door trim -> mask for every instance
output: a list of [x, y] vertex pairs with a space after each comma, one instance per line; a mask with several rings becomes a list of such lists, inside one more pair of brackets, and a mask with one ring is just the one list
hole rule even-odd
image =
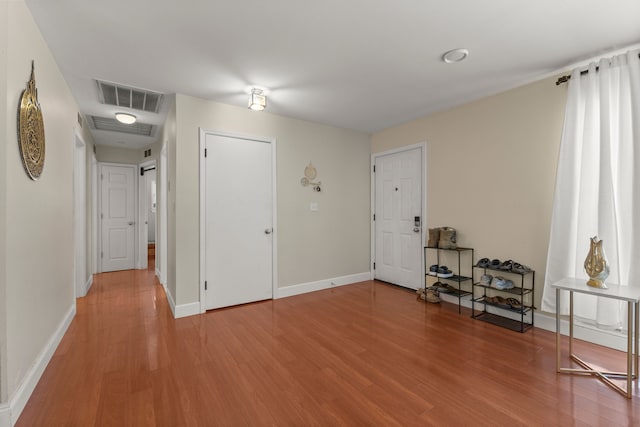
[[[103, 166], [108, 166], [129, 167], [134, 169], [134, 181], [133, 185], [134, 189], [134, 218], [138, 218], [138, 174], [136, 173], [137, 165], [133, 164], [106, 162], [98, 162], [99, 175], [98, 184], [98, 212], [96, 213], [99, 225], [98, 240], [98, 250], [102, 251], [103, 232], [102, 215], [103, 210], [102, 203], [102, 184], [103, 174], [102, 170]], [[134, 246], [133, 250], [134, 256], [134, 269], [138, 264], [138, 239], [134, 237]], [[102, 253], [98, 258], [99, 271], [102, 272], [103, 270]], [[134, 236], [137, 236], [138, 232], [138, 220], [134, 226]]]
[[[90, 274], [87, 267], [89, 256], [87, 249], [88, 247], [87, 225], [88, 221], [87, 208], [87, 185], [86, 174], [87, 170], [86, 151], [86, 144], [79, 131], [75, 128], [73, 140], [74, 164], [73, 182], [74, 218], [74, 269], [75, 297], [77, 298], [85, 296], [88, 290]], [[79, 278], [78, 269], [82, 268], [83, 277]], [[84, 263], [84, 266], [80, 266], [79, 263]]]
[[[137, 164], [138, 188], [138, 197], [137, 201], [138, 209], [137, 223], [140, 224], [137, 231], [138, 249], [136, 269], [148, 269], [148, 240], [148, 229], [147, 224], [145, 224], [148, 197], [146, 183], [146, 178], [140, 176], [139, 172], [141, 168], [146, 168], [150, 166], [156, 167], [156, 173], [157, 171], [156, 159]], [[156, 187], [157, 185], [157, 177], [156, 179]]]
[[200, 298], [200, 313], [206, 313], [206, 298], [204, 282], [205, 278], [206, 252], [205, 216], [206, 196], [205, 188], [206, 176], [205, 164], [204, 160], [206, 135], [211, 135], [263, 142], [271, 144], [272, 180], [272, 215], [273, 219], [272, 246], [272, 299], [277, 299], [278, 270], [277, 235], [277, 187], [276, 183], [277, 175], [276, 160], [277, 142], [276, 138], [272, 137], [257, 136], [199, 128], [199, 189], [200, 195], [199, 199], [200, 209], [199, 237], [200, 255], [200, 270], [199, 274]]
[[[422, 225], [421, 236], [421, 245], [425, 246], [425, 228], [427, 224], [427, 142], [423, 141], [418, 143], [389, 150], [371, 154], [370, 173], [371, 191], [370, 224], [371, 222], [370, 241], [371, 245], [370, 262], [371, 280], [375, 278], [374, 262], [375, 264], [376, 245], [375, 247], [376, 238], [375, 234], [376, 226], [373, 216], [375, 212], [375, 207], [376, 183], [375, 176], [373, 169], [376, 159], [383, 156], [409, 151], [420, 148], [422, 153], [422, 177], [421, 182], [422, 190], [421, 194], [422, 200], [422, 216], [421, 221]], [[422, 276], [424, 276], [425, 270], [424, 257], [421, 253], [420, 260]]]

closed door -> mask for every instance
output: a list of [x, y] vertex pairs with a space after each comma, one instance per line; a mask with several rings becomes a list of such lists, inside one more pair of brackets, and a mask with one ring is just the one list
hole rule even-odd
[[375, 157], [375, 263], [374, 278], [414, 289], [422, 286], [422, 264], [421, 260], [422, 248], [422, 148], [418, 148], [406, 151]]
[[101, 255], [103, 272], [134, 269], [135, 229], [135, 167], [127, 165], [101, 165], [101, 213], [102, 229], [101, 240], [102, 244]]
[[273, 244], [272, 150], [272, 144], [268, 142], [205, 133], [205, 172], [205, 252], [206, 310], [272, 298]]

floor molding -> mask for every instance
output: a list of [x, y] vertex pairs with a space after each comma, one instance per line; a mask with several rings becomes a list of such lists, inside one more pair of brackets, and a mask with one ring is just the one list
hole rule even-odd
[[[578, 321], [574, 321], [574, 338], [600, 345], [621, 351], [626, 351], [627, 341], [626, 335], [618, 332], [601, 330], [593, 326], [587, 325]], [[556, 329], [556, 319], [555, 314], [534, 310], [534, 327], [550, 331], [555, 333]], [[561, 334], [565, 336], [569, 335], [569, 323], [567, 317], [562, 317], [560, 322]], [[458, 298], [447, 294], [440, 294], [441, 300], [453, 304], [458, 304]], [[468, 297], [460, 300], [460, 304], [464, 307], [471, 309], [471, 302]], [[512, 318], [514, 320], [519, 320], [519, 316], [517, 313], [501, 312], [506, 317]]]
[[[75, 300], [74, 303], [65, 315], [56, 330], [35, 360], [33, 365], [26, 374], [14, 395], [10, 399], [9, 404], [10, 426], [15, 425], [49, 362], [68, 328], [76, 313]], [[0, 427], [4, 427], [2, 424], [2, 410], [0, 407]]]
[[200, 309], [200, 301], [186, 304], [175, 305], [174, 318], [180, 318], [194, 315], [201, 314]]
[[370, 280], [372, 276], [370, 272], [361, 273], [343, 276], [311, 282], [304, 283], [285, 287], [277, 289], [274, 299], [284, 298], [286, 297], [327, 289], [334, 287]]
[[10, 408], [7, 404], [3, 404], [1, 405], [0, 406], [0, 427], [11, 427], [11, 423]]
[[167, 287], [163, 285], [163, 288], [172, 313], [174, 317], [175, 319], [176, 317], [176, 309], [175, 302], [170, 292], [169, 292]]
[[90, 275], [85, 284], [85, 288], [84, 295], [86, 295], [89, 291], [93, 283], [93, 275]]

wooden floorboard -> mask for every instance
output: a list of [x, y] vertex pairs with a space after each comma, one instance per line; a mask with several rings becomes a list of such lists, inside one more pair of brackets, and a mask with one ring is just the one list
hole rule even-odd
[[[254, 303], [174, 320], [151, 262], [149, 270], [98, 274], [87, 297], [78, 300], [76, 315], [18, 421], [17, 426], [343, 426], [364, 425], [391, 426], [461, 426], [574, 425], [597, 426], [640, 425], [640, 391], [634, 382], [634, 400], [626, 399], [594, 378], [563, 375], [555, 373], [555, 334], [535, 328], [522, 334], [470, 318], [470, 311], [447, 304], [426, 304], [408, 290], [372, 281], [277, 300]], [[625, 370], [624, 353], [578, 341], [577, 348], [585, 358], [618, 370]]]

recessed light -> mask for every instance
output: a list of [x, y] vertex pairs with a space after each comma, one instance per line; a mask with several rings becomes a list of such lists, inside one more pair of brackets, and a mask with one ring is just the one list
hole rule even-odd
[[132, 124], [136, 122], [136, 116], [131, 114], [119, 112], [115, 114], [116, 120], [124, 124]]
[[468, 49], [458, 48], [459, 49], [454, 49], [447, 52], [443, 54], [442, 58], [445, 63], [456, 63], [460, 62], [464, 60], [468, 57], [469, 53]]

